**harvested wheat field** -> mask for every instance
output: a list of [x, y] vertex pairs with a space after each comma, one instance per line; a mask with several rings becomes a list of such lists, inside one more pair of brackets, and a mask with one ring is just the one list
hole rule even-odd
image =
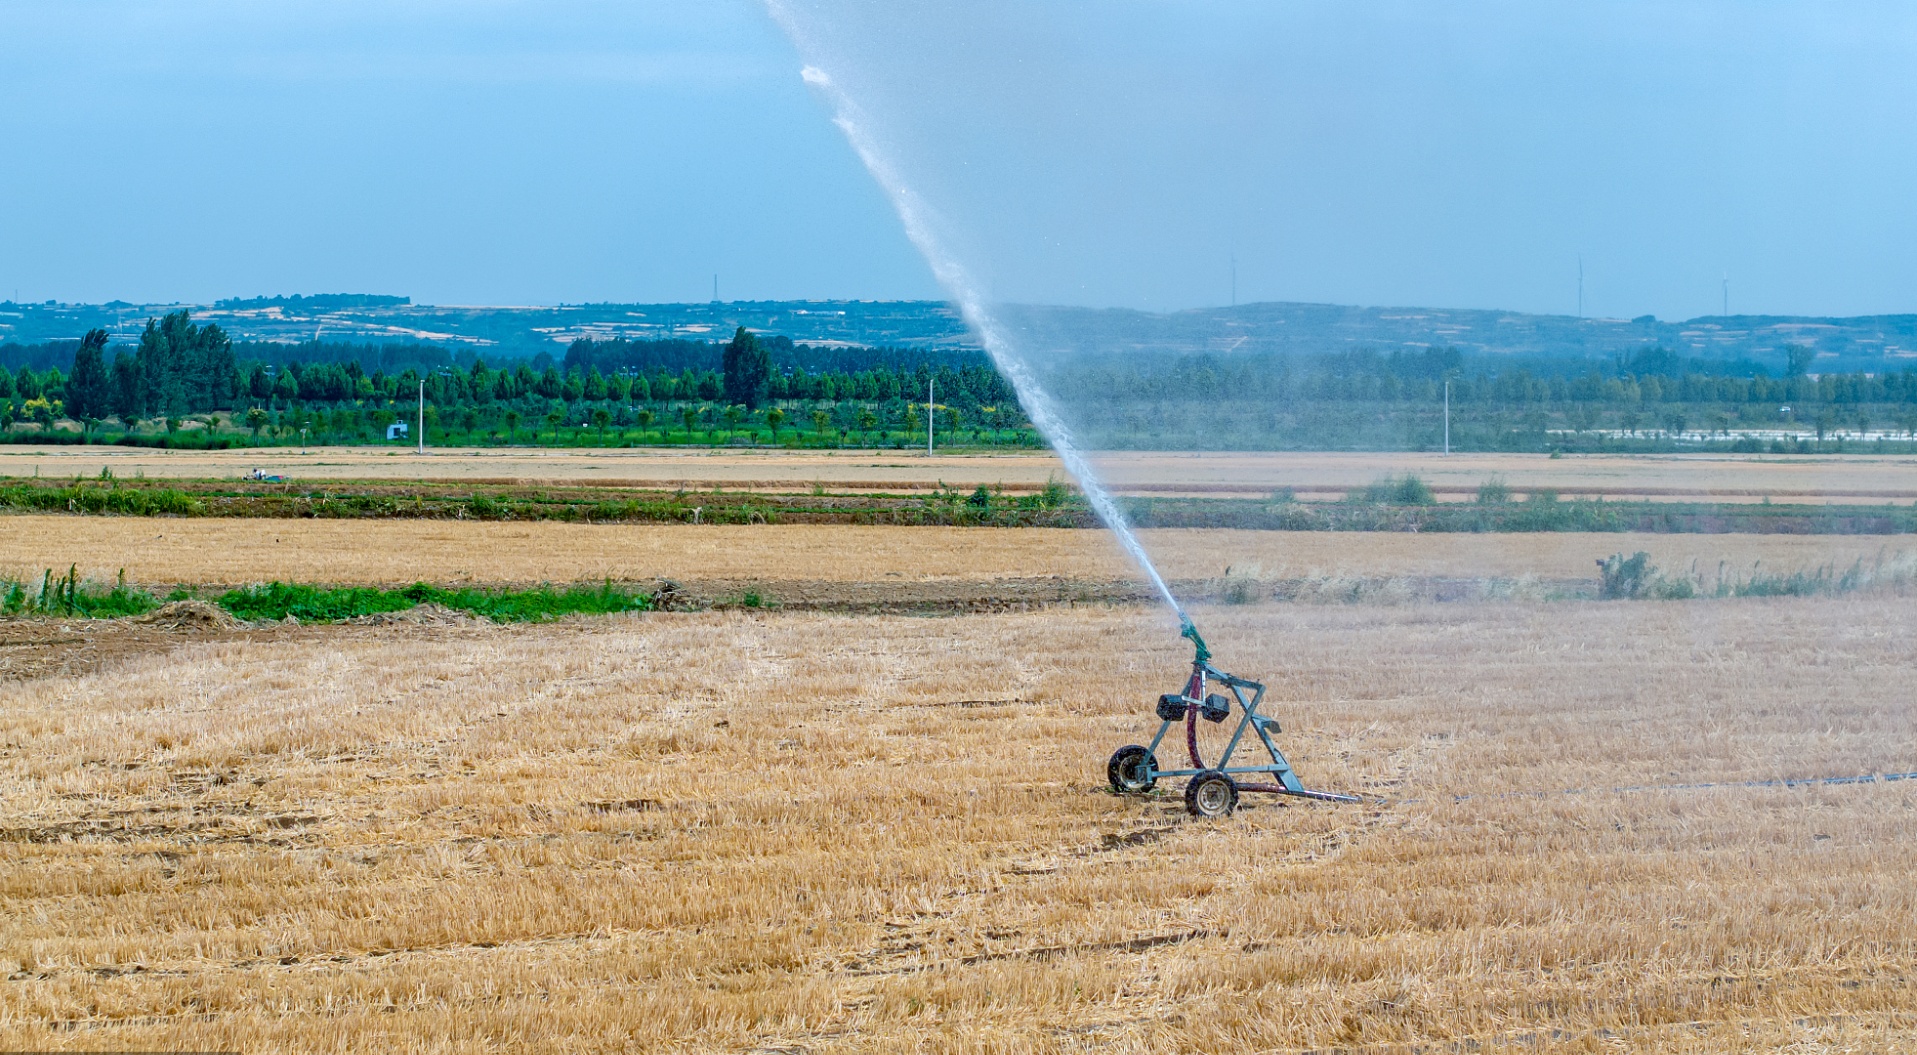
[[1259, 800], [1220, 822], [1188, 819], [1172, 786], [1142, 800], [1105, 791], [1106, 755], [1151, 734], [1150, 700], [1177, 685], [1188, 656], [1162, 612], [1122, 607], [939, 619], [728, 613], [650, 615], [530, 627], [199, 628], [81, 675], [0, 684], [0, 1048], [450, 1052], [485, 1051], [1899, 1051], [1917, 1046], [1917, 782], [1750, 788], [1736, 782], [1917, 770], [1909, 684], [1917, 616], [1906, 601], [1853, 599], [1669, 603], [1238, 607], [1198, 613], [1223, 667], [1269, 679], [1291, 757], [1309, 784], [1370, 795], [1363, 806]]
[[[335, 583], [486, 582], [677, 579], [682, 580], [893, 582], [1051, 577], [1092, 582], [1138, 581], [1139, 574], [1107, 532], [1081, 529], [790, 525], [726, 526], [529, 523], [477, 521], [197, 519], [0, 514], [0, 575], [37, 579], [45, 569], [77, 565], [80, 574], [107, 582], [123, 571], [132, 583], [243, 583], [275, 579]], [[1715, 573], [1720, 561], [1743, 573], [1758, 563], [1772, 572], [1897, 560], [1917, 551], [1908, 537], [1747, 534], [1540, 533], [1510, 534], [1249, 531], [1222, 529], [1161, 529], [1139, 533], [1169, 579], [1195, 582], [1231, 574], [1262, 579], [1335, 576], [1592, 578], [1597, 558], [1644, 549], [1663, 568]]]
[[[419, 455], [409, 448], [371, 447], [181, 451], [112, 447], [42, 447], [0, 446], [0, 477], [94, 478], [107, 469], [118, 477], [239, 479], [256, 470], [296, 480], [504, 481], [660, 488], [803, 491], [818, 485], [828, 490], [909, 491], [984, 485], [1030, 490], [1069, 476], [1049, 451], [948, 452], [929, 457], [918, 451], [830, 450], [445, 448]], [[1721, 454], [1622, 455], [1442, 454], [1402, 452], [1186, 452], [1110, 451], [1091, 455], [1100, 474], [1120, 494], [1266, 495], [1285, 488], [1308, 497], [1336, 496], [1394, 474], [1416, 473], [1446, 499], [1463, 498], [1494, 477], [1522, 495], [1544, 488], [1569, 495], [1714, 499], [1718, 501], [1869, 502], [1917, 499], [1917, 457], [1871, 455], [1774, 456]]]

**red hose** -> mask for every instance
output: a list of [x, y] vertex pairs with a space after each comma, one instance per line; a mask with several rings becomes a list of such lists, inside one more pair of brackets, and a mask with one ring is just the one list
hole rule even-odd
[[1199, 708], [1196, 704], [1188, 704], [1186, 714], [1186, 736], [1189, 755], [1194, 768], [1201, 770], [1206, 768], [1199, 754], [1196, 742], [1196, 721]]

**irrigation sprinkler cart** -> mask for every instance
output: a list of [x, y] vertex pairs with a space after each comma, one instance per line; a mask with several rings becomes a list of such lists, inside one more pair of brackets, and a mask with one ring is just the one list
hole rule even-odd
[[[1240, 792], [1264, 792], [1334, 802], [1359, 802], [1355, 796], [1305, 789], [1272, 737], [1280, 731], [1277, 720], [1258, 714], [1266, 686], [1212, 668], [1208, 649], [1192, 623], [1186, 620], [1181, 635], [1193, 641], [1196, 651], [1185, 692], [1161, 695], [1155, 710], [1162, 723], [1150, 746], [1128, 745], [1115, 752], [1108, 763], [1108, 780], [1116, 793], [1141, 794], [1151, 790], [1159, 778], [1190, 777], [1183, 796], [1188, 811], [1198, 817], [1221, 817], [1235, 810]], [[1208, 680], [1226, 688], [1236, 700], [1241, 717], [1215, 767], [1204, 764], [1197, 745], [1197, 721], [1201, 716], [1212, 723], [1223, 723], [1231, 714], [1231, 698], [1205, 692]], [[1159, 769], [1156, 752], [1176, 721], [1185, 724], [1186, 746], [1192, 769]], [[1270, 754], [1270, 764], [1231, 766], [1231, 758], [1249, 728]], [[1271, 782], [1237, 779], [1245, 776], [1271, 778]]]

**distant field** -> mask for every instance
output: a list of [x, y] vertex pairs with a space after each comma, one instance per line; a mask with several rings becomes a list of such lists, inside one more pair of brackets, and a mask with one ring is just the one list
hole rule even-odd
[[[1365, 805], [1283, 804], [1248, 794], [1235, 817], [1201, 823], [1183, 814], [1178, 780], [1146, 799], [1109, 795], [1103, 765], [1113, 748], [1151, 737], [1150, 700], [1177, 685], [1189, 653], [1154, 613], [1111, 608], [943, 619], [742, 614], [663, 615], [523, 628], [284, 628], [188, 633], [88, 673], [0, 685], [0, 1048], [45, 1050], [998, 1052], [1911, 1051], [1917, 1041], [1909, 984], [1917, 954], [1917, 781], [1785, 788], [1739, 782], [1917, 770], [1909, 662], [1917, 615], [1905, 600], [1787, 601], [1671, 604], [1259, 607], [1199, 612], [1223, 667], [1269, 680], [1285, 748], [1308, 784], [1372, 796]], [[1201, 748], [1214, 758], [1225, 733], [1203, 726]]]
[[[819, 485], [832, 490], [926, 490], [937, 486], [1035, 488], [1066, 474], [1049, 452], [926, 456], [914, 451], [834, 451], [446, 449], [420, 456], [402, 448], [313, 448], [305, 455], [283, 448], [206, 452], [171, 452], [137, 448], [0, 446], [0, 476], [97, 477], [104, 467], [123, 478], [240, 478], [256, 469], [294, 479], [565, 481], [609, 485], [802, 491]], [[1094, 458], [1115, 489], [1132, 494], [1264, 495], [1287, 488], [1306, 498], [1335, 496], [1390, 474], [1416, 473], [1448, 500], [1464, 499], [1495, 476], [1521, 495], [1545, 488], [1569, 496], [1712, 498], [1722, 501], [1880, 502], [1917, 499], [1917, 458], [1902, 456], [1570, 455], [1557, 459], [1535, 454], [1245, 453], [1106, 452]]]
[[[866, 582], [1054, 577], [1076, 580], [1136, 580], [1138, 575], [1106, 532], [1069, 529], [902, 527], [828, 525], [678, 526], [394, 520], [256, 520], [0, 515], [0, 574], [37, 579], [43, 570], [77, 564], [82, 575], [109, 581], [122, 570], [135, 583], [239, 583], [277, 579], [334, 583], [476, 582], [495, 583], [655, 578]], [[1399, 576], [1592, 578], [1597, 558], [1644, 549], [1664, 568], [1714, 571], [1721, 560], [1745, 571], [1756, 561], [1779, 572], [1917, 552], [1917, 543], [1902, 536], [1691, 535], [1609, 533], [1455, 534], [1169, 530], [1145, 531], [1146, 544], [1169, 578], [1194, 581], [1232, 574], [1268, 580], [1308, 576]]]

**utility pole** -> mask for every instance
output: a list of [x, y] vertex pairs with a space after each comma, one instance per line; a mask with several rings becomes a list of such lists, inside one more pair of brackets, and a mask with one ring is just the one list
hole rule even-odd
[[1443, 416], [1444, 428], [1444, 438], [1443, 443], [1445, 456], [1450, 453], [1449, 432], [1449, 395], [1451, 383], [1448, 379], [1444, 383], [1444, 412]]
[[1726, 273], [1723, 278], [1722, 293], [1722, 315], [1728, 317], [1728, 276]]
[[927, 421], [928, 435], [927, 453], [929, 458], [933, 455], [934, 447], [934, 409], [935, 379], [928, 379]]
[[425, 434], [423, 413], [424, 407], [424, 381], [422, 377], [419, 382], [418, 423], [418, 453], [423, 456], [425, 448]]
[[1578, 261], [1577, 314], [1580, 319], [1584, 316], [1583, 305], [1583, 291], [1584, 271], [1581, 254], [1579, 254]]
[[1231, 257], [1231, 304], [1234, 308], [1236, 304], [1236, 269], [1235, 252]]

